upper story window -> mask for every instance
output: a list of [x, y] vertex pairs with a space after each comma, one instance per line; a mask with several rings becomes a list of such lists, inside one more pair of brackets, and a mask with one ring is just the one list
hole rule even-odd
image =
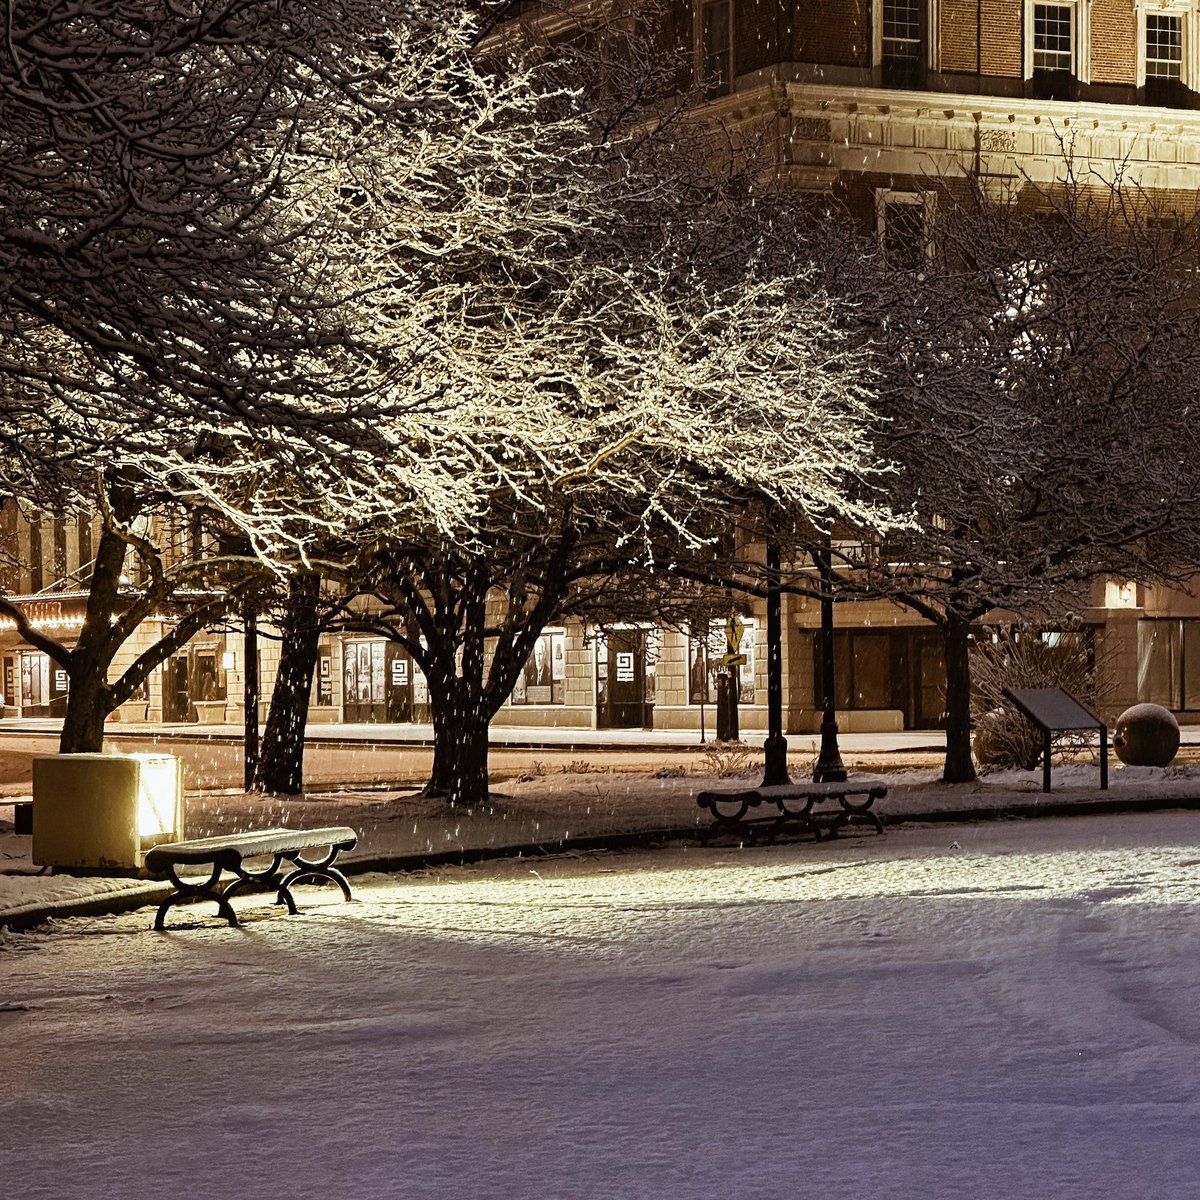
[[1181, 14], [1161, 13], [1147, 13], [1145, 23], [1145, 71], [1147, 83], [1152, 79], [1180, 80], [1182, 71], [1182, 18]]
[[920, 87], [924, 80], [926, 59], [925, 0], [883, 0], [881, 7], [881, 37], [880, 50], [881, 80], [884, 86], [901, 87]]
[[1033, 71], [1049, 71], [1075, 73], [1073, 24], [1074, 12], [1072, 6], [1061, 4], [1035, 4], [1033, 20]]
[[1067, 0], [1061, 3], [1038, 3], [1026, 0], [1026, 40], [1025, 51], [1026, 75], [1033, 80], [1033, 94], [1040, 98], [1054, 100], [1072, 100], [1078, 98], [1076, 83], [1089, 80], [1089, 24], [1086, 11], [1079, 0]]
[[1140, 7], [1139, 84], [1144, 86], [1146, 103], [1164, 106], [1188, 106], [1188, 87], [1196, 76], [1193, 26], [1195, 19], [1195, 0], [1146, 0]]
[[698, 71], [704, 96], [711, 98], [727, 94], [732, 90], [733, 73], [732, 52], [732, 0], [708, 0], [699, 7], [697, 50]]

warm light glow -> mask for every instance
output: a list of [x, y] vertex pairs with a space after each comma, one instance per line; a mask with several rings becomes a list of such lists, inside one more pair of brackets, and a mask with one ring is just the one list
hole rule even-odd
[[1106, 583], [1105, 592], [1105, 606], [1109, 608], [1138, 608], [1137, 581], [1118, 581], [1110, 580]]
[[177, 760], [171, 756], [148, 754], [130, 755], [139, 762], [138, 815], [138, 832], [141, 837], [153, 837], [166, 833], [176, 833], [176, 823], [178, 775]]

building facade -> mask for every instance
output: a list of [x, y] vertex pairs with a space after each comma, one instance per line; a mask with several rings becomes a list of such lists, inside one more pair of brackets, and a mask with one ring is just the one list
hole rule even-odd
[[[996, 200], [1036, 208], [1063, 175], [1065, 151], [1101, 175], [1122, 173], [1155, 201], [1149, 221], [1193, 213], [1200, 182], [1200, 0], [677, 0], [668, 34], [687, 48], [706, 114], [726, 127], [768, 137], [779, 185], [800, 193], [837, 195], [888, 246], [919, 242], [939, 189], [970, 178]], [[724, 625], [687, 632], [636, 627], [602, 632], [569, 621], [546, 631], [497, 724], [589, 728], [671, 728], [713, 732], [716, 672], [728, 647]], [[1165, 704], [1187, 721], [1200, 721], [1200, 600], [1170, 589], [1117, 580], [1096, 585], [1080, 612], [1110, 677], [1106, 716], [1142, 699]], [[875, 602], [836, 605], [835, 672], [839, 724], [845, 731], [935, 728], [941, 719], [944, 672], [939, 634], [903, 607]], [[88, 522], [26, 520], [10, 503], [3, 511], [0, 585], [36, 623], [66, 638], [81, 624], [94, 529]], [[403, 649], [381, 639], [346, 634], [323, 637], [309, 716], [315, 721], [398, 723], [427, 720], [429, 698], [420, 672]], [[144, 694], [122, 707], [120, 721], [241, 721], [245, 653], [237, 623], [202, 635], [153, 674]], [[784, 603], [785, 726], [791, 733], [820, 727], [819, 604], [790, 596]], [[5, 714], [57, 715], [65, 704], [65, 675], [0, 619]], [[760, 602], [739, 602], [744, 663], [738, 667], [743, 728], [766, 728], [765, 619]], [[260, 643], [261, 693], [269, 696], [278, 644], [268, 638]], [[163, 627], [151, 621], [116, 664], [129, 662]], [[537, 3], [521, 6], [536, 19]]]

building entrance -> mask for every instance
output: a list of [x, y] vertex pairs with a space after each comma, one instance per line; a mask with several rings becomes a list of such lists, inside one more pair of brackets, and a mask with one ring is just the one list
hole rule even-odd
[[378, 639], [345, 644], [343, 661], [343, 691], [345, 720], [350, 723], [408, 723], [422, 719], [427, 707], [424, 682], [407, 652], [395, 643]]
[[617, 630], [597, 640], [597, 728], [653, 728], [655, 657], [645, 630]]
[[66, 670], [51, 661], [46, 654], [36, 651], [18, 651], [20, 687], [19, 705], [23, 716], [60, 717], [65, 716], [67, 699], [68, 683]]

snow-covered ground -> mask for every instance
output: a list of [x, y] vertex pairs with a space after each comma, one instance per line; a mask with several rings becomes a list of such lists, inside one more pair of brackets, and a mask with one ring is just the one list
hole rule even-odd
[[[348, 825], [359, 833], [359, 847], [348, 857], [375, 860], [469, 850], [550, 844], [573, 838], [654, 830], [708, 828], [710, 813], [697, 807], [695, 797], [702, 790], [733, 790], [755, 786], [761, 779], [760, 764], [729, 778], [684, 773], [681, 767], [654, 772], [606, 769], [575, 763], [572, 770], [539, 770], [500, 783], [488, 804], [466, 809], [419, 796], [414, 787], [403, 791], [346, 788], [287, 798], [212, 789], [188, 794], [185, 836], [194, 837], [281, 825], [300, 827]], [[875, 809], [894, 821], [935, 813], [980, 813], [1017, 807], [1086, 803], [1100, 799], [1160, 803], [1200, 797], [1200, 765], [1160, 768], [1112, 766], [1109, 793], [1099, 792], [1097, 763], [1056, 764], [1051, 794], [1043, 795], [1041, 771], [992, 772], [970, 785], [942, 785], [939, 767], [906, 768], [882, 773], [890, 791]], [[147, 885], [141, 881], [39, 874], [31, 856], [31, 839], [12, 834], [11, 803], [0, 799], [0, 926], [17, 925], [20, 915], [129, 892], [146, 893]], [[796, 781], [811, 776], [811, 764], [793, 763]]]
[[151, 933], [149, 910], [7, 935], [0, 947], [0, 1179], [11, 1198], [241, 1195], [468, 1200], [785, 1197], [1016, 1200], [1185, 1197], [1197, 1194], [1194, 1141], [1200, 1110], [1200, 814], [1167, 813], [898, 829], [886, 836], [748, 850], [698, 849], [490, 864], [413, 878], [360, 877], [354, 904], [311, 905], [290, 919], [248, 897], [240, 930], [181, 919], [169, 935]]

